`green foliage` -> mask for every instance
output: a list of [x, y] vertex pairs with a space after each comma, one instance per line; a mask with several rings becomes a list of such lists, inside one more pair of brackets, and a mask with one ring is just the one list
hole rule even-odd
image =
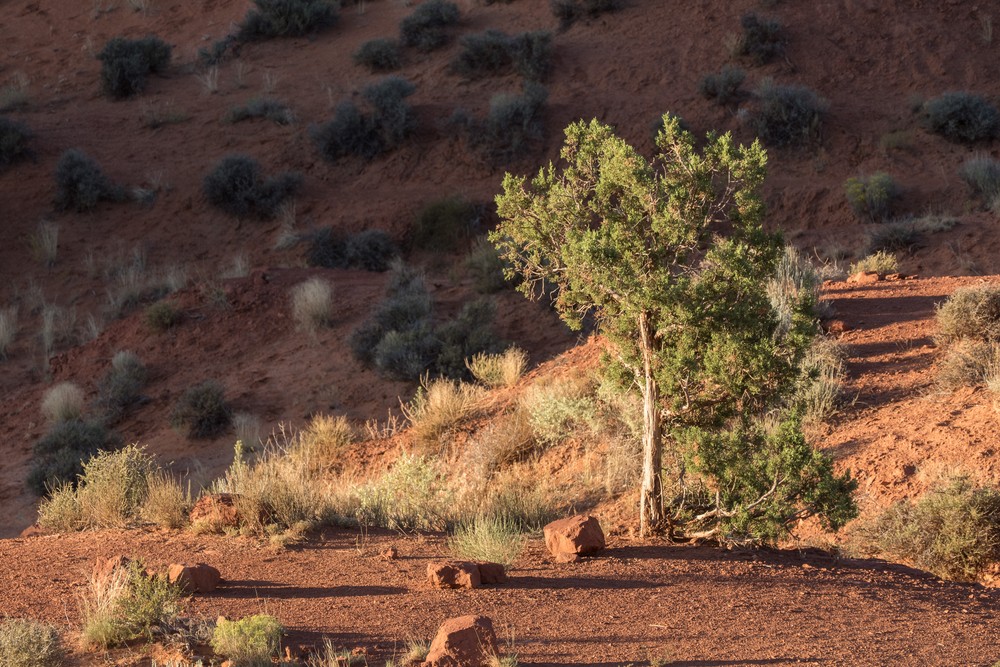
[[449, 252], [456, 250], [459, 245], [467, 241], [472, 231], [479, 223], [482, 213], [479, 207], [459, 196], [452, 196], [432, 201], [420, 208], [410, 235], [410, 242], [415, 249]]
[[204, 179], [203, 190], [209, 203], [229, 214], [242, 218], [251, 217], [266, 219], [274, 217], [283, 202], [295, 192], [301, 184], [302, 178], [298, 173], [286, 172], [274, 178], [262, 178], [260, 165], [256, 160], [244, 155], [231, 155], [222, 159]]
[[414, 85], [404, 78], [394, 75], [385, 78], [365, 88], [361, 93], [371, 110], [366, 115], [350, 100], [339, 103], [331, 122], [311, 128], [310, 134], [322, 157], [332, 162], [349, 155], [354, 155], [370, 160], [380, 153], [393, 149], [415, 130], [416, 117], [406, 98], [415, 91]]
[[441, 530], [447, 528], [453, 518], [450, 513], [453, 496], [440, 469], [431, 458], [402, 454], [387, 472], [361, 489], [358, 519], [364, 525], [404, 531], [421, 530]]
[[893, 178], [885, 172], [877, 172], [868, 176], [850, 177], [845, 183], [845, 191], [848, 202], [856, 215], [870, 222], [881, 222], [886, 220], [890, 215], [893, 200], [899, 196], [899, 189]]
[[[790, 329], [782, 333], [766, 289], [783, 249], [779, 238], [762, 230], [763, 206], [759, 194], [767, 156], [759, 145], [736, 146], [729, 135], [709, 135], [701, 151], [676, 118], [666, 116], [657, 143], [659, 155], [650, 163], [598, 121], [576, 123], [567, 128], [561, 164], [544, 167], [532, 181], [508, 174], [497, 201], [500, 224], [490, 237], [522, 277], [521, 290], [530, 297], [544, 279], [558, 286], [555, 307], [567, 324], [578, 330], [589, 315], [611, 343], [611, 375], [637, 389], [660, 424], [645, 429], [647, 474], [658, 477], [663, 437], [686, 462], [686, 469], [715, 492], [705, 513], [685, 527], [692, 532], [725, 540], [773, 540], [802, 516], [815, 515], [835, 529], [855, 515], [850, 476], [835, 476], [830, 458], [810, 447], [801, 434], [799, 413], [788, 406], [806, 349], [814, 333], [812, 297], [802, 298]], [[643, 488], [643, 530], [658, 527], [661, 515], [658, 480]]]
[[138, 404], [141, 398], [141, 391], [147, 379], [147, 370], [136, 354], [129, 351], [118, 351], [112, 359], [112, 367], [98, 383], [97, 407], [105, 423], [114, 424], [121, 420], [130, 408]]
[[115, 99], [127, 98], [139, 93], [145, 88], [147, 75], [151, 73], [162, 73], [170, 63], [171, 47], [156, 36], [150, 36], [137, 40], [115, 37], [108, 41], [98, 56], [102, 62], [101, 77], [102, 85], [106, 94]]
[[100, 450], [116, 449], [120, 442], [120, 438], [100, 423], [80, 420], [70, 420], [56, 423], [46, 435], [36, 442], [33, 448], [34, 464], [27, 480], [28, 488], [41, 496], [49, 489], [53, 489], [63, 483], [75, 484], [78, 476], [83, 472], [82, 461], [94, 455]]
[[993, 284], [957, 288], [944, 303], [937, 305], [936, 312], [939, 340], [947, 343], [967, 338], [987, 342], [1000, 342], [1000, 285]]
[[454, 71], [462, 76], [471, 79], [487, 76], [515, 72], [530, 80], [542, 80], [549, 71], [551, 58], [551, 34], [546, 31], [525, 32], [514, 36], [495, 30], [488, 30], [483, 32], [463, 36], [460, 41], [462, 49], [452, 62], [451, 66]]
[[402, 58], [399, 44], [396, 40], [380, 38], [367, 41], [362, 44], [352, 56], [355, 63], [366, 67], [373, 72], [382, 72], [395, 70], [400, 68], [402, 64]]
[[211, 641], [211, 645], [216, 654], [230, 658], [238, 667], [254, 667], [271, 664], [271, 658], [278, 652], [283, 629], [277, 618], [263, 613], [233, 621], [221, 618], [216, 626]]
[[451, 378], [472, 378], [465, 361], [477, 354], [498, 352], [502, 349], [493, 329], [496, 308], [494, 302], [487, 298], [480, 298], [464, 304], [457, 316], [440, 324], [435, 331], [435, 337], [440, 342], [433, 368], [436, 373]]
[[727, 105], [738, 101], [742, 96], [741, 87], [746, 77], [746, 72], [741, 68], [729, 66], [725, 66], [718, 73], [707, 75], [700, 80], [699, 91], [706, 99], [714, 99], [719, 105]]
[[472, 519], [458, 524], [448, 542], [448, 546], [456, 556], [465, 559], [498, 563], [510, 567], [527, 542], [520, 525], [509, 519], [491, 516], [477, 516]]
[[977, 487], [966, 477], [958, 476], [938, 484], [915, 502], [901, 501], [892, 506], [863, 531], [862, 538], [869, 549], [907, 561], [944, 579], [974, 582], [985, 568], [1000, 557], [1000, 492], [992, 488]]
[[210, 438], [220, 435], [231, 423], [231, 410], [224, 398], [224, 389], [219, 383], [210, 380], [189, 388], [179, 398], [171, 414], [171, 423], [174, 428], [188, 427], [188, 438]]
[[337, 11], [340, 4], [327, 0], [254, 0], [255, 7], [249, 11], [239, 29], [237, 39], [241, 41], [252, 41], [283, 37], [297, 37], [320, 31], [336, 24], [338, 18]]
[[465, 266], [472, 278], [474, 286], [478, 293], [487, 294], [494, 293], [512, 286], [513, 282], [505, 276], [505, 272], [511, 268], [509, 264], [501, 258], [495, 247], [484, 238], [476, 242], [464, 261]]
[[24, 124], [5, 117], [0, 117], [0, 169], [32, 156], [27, 142], [34, 136], [29, 128]]
[[61, 667], [64, 653], [58, 630], [54, 627], [27, 619], [8, 618], [0, 622], [0, 665], [12, 667]]
[[764, 143], [777, 147], [807, 143], [818, 138], [822, 119], [827, 110], [827, 103], [808, 87], [792, 85], [779, 85], [766, 78], [758, 87], [756, 93], [758, 106], [752, 117], [751, 123], [756, 133]]
[[964, 91], [960, 92], [948, 92], [925, 103], [923, 109], [927, 128], [951, 141], [961, 143], [971, 143], [995, 138], [1000, 130], [1000, 112], [982, 96]]
[[995, 209], [1000, 201], [1000, 161], [986, 155], [979, 155], [965, 161], [962, 165], [959, 172], [961, 177], [988, 206]]
[[741, 18], [742, 33], [736, 39], [733, 45], [732, 50], [734, 56], [745, 58], [758, 65], [766, 64], [784, 53], [785, 40], [782, 27], [779, 21], [760, 17], [751, 12]]
[[124, 566], [118, 567], [103, 575], [95, 575], [91, 580], [88, 592], [83, 595], [81, 602], [83, 625], [81, 633], [86, 644], [107, 648], [124, 644], [138, 638], [152, 639], [155, 633], [162, 632], [178, 614], [183, 593], [180, 588], [170, 583], [162, 576], [148, 576], [141, 561], [133, 560]]
[[447, 0], [429, 0], [422, 4], [409, 16], [403, 19], [400, 25], [401, 41], [404, 46], [411, 47], [423, 52], [429, 52], [445, 46], [448, 41], [448, 34], [446, 28], [457, 23], [460, 17], [458, 6], [454, 3]]
[[898, 260], [892, 253], [884, 250], [880, 250], [872, 254], [868, 255], [850, 265], [848, 273], [852, 275], [859, 273], [877, 273], [880, 275], [885, 275], [899, 272]]
[[294, 116], [290, 108], [278, 100], [266, 97], [250, 99], [244, 106], [235, 107], [228, 112], [225, 118], [226, 122], [235, 123], [250, 119], [263, 118], [270, 120], [279, 125], [288, 125], [294, 122]]
[[162, 333], [175, 326], [181, 321], [181, 314], [169, 301], [159, 301], [146, 308], [144, 315], [144, 320], [147, 326], [153, 331], [157, 333]]
[[547, 89], [539, 84], [528, 81], [524, 85], [522, 95], [498, 94], [491, 99], [489, 112], [482, 130], [480, 141], [487, 151], [497, 158], [508, 159], [524, 152], [532, 142], [541, 138], [543, 131], [541, 110], [548, 96]]
[[125, 197], [124, 189], [109, 180], [95, 161], [78, 149], [69, 149], [62, 154], [57, 164], [54, 176], [56, 187], [55, 207], [59, 210], [71, 209], [80, 212], [92, 210], [99, 201], [123, 201]]

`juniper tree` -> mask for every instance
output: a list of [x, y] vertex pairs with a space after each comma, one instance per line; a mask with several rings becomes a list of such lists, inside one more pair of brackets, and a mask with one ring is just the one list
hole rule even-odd
[[[625, 387], [643, 396], [643, 471], [640, 495], [640, 532], [644, 535], [667, 528], [697, 535], [772, 539], [794, 520], [813, 514], [835, 529], [855, 515], [850, 476], [835, 476], [830, 458], [812, 448], [802, 435], [798, 410], [791, 397], [799, 364], [815, 330], [809, 295], [797, 302], [791, 327], [780, 327], [765, 288], [783, 249], [781, 238], [762, 229], [764, 208], [758, 191], [765, 177], [766, 153], [760, 145], [736, 146], [729, 135], [709, 134], [701, 151], [677, 118], [667, 115], [656, 141], [658, 155], [650, 162], [597, 120], [569, 126], [559, 164], [542, 168], [534, 179], [507, 174], [497, 201], [500, 223], [490, 237], [510, 266], [508, 276], [521, 278], [520, 290], [529, 297], [556, 290], [555, 307], [569, 327], [579, 329], [585, 316], [591, 316], [610, 344], [606, 370]], [[698, 512], [666, 514], [661, 476], [665, 442], [710, 491]]]

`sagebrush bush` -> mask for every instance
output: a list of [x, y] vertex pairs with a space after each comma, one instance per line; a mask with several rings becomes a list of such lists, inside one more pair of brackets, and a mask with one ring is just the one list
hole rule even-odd
[[470, 439], [465, 449], [463, 463], [472, 479], [485, 483], [502, 468], [524, 459], [535, 451], [536, 441], [528, 413], [522, 409], [517, 409], [510, 414], [493, 420]]
[[405, 531], [446, 529], [454, 520], [454, 494], [440, 468], [433, 458], [417, 456], [408, 453], [400, 456], [384, 474], [358, 489], [359, 496], [358, 519], [362, 525]]
[[986, 566], [1000, 558], [1000, 493], [995, 489], [975, 486], [967, 477], [957, 476], [937, 484], [915, 502], [901, 501], [890, 507], [861, 533], [866, 547], [876, 552], [903, 559], [944, 579], [974, 582]]
[[78, 149], [69, 149], [63, 153], [57, 163], [54, 178], [56, 185], [55, 207], [59, 210], [73, 209], [78, 212], [92, 210], [101, 201], [123, 201], [126, 195], [124, 189], [108, 179], [95, 161]]
[[33, 447], [34, 463], [27, 480], [28, 487], [40, 496], [64, 483], [75, 484], [78, 476], [83, 472], [82, 461], [94, 455], [100, 450], [114, 450], [120, 445], [120, 438], [100, 423], [77, 420], [57, 422]]
[[332, 162], [349, 155], [354, 155], [370, 160], [380, 153], [393, 149], [415, 130], [416, 116], [406, 99], [416, 90], [413, 84], [401, 77], [393, 75], [366, 87], [361, 93], [371, 109], [370, 113], [363, 113], [350, 99], [337, 105], [332, 121], [310, 128], [310, 134], [322, 157]]
[[279, 125], [288, 125], [293, 123], [295, 119], [292, 111], [287, 105], [276, 99], [267, 97], [251, 98], [245, 105], [232, 108], [225, 117], [225, 122], [235, 123], [250, 119], [263, 118], [270, 120]]
[[506, 159], [524, 152], [532, 142], [541, 138], [543, 130], [541, 110], [549, 94], [544, 86], [530, 81], [525, 82], [521, 96], [503, 93], [496, 95], [491, 99], [489, 111], [478, 140], [492, 156], [502, 159]]
[[706, 99], [714, 99], [719, 105], [727, 105], [737, 101], [742, 97], [741, 87], [746, 77], [746, 72], [739, 67], [725, 66], [717, 73], [704, 76], [699, 83], [699, 91]]
[[0, 622], [0, 665], [7, 667], [60, 667], [63, 663], [64, 652], [59, 632], [55, 627], [28, 619], [6, 618]]
[[422, 207], [418, 212], [409, 239], [412, 246], [418, 249], [445, 252], [453, 251], [461, 244], [466, 241], [479, 224], [482, 214], [478, 206], [459, 196], [451, 196], [432, 201]]
[[82, 624], [81, 637], [85, 646], [105, 649], [123, 644], [141, 637], [151, 639], [156, 631], [161, 631], [178, 615], [183, 594], [180, 588], [170, 583], [162, 576], [147, 576], [144, 565], [139, 561], [132, 561], [127, 565], [113, 568], [104, 573], [91, 575], [87, 590], [81, 595], [80, 608]]
[[469, 521], [459, 523], [448, 541], [449, 548], [457, 557], [470, 560], [493, 562], [510, 566], [520, 553], [527, 541], [519, 525], [508, 519], [490, 516], [477, 516]]
[[295, 286], [291, 291], [292, 311], [293, 318], [301, 329], [314, 333], [320, 329], [329, 325], [333, 318], [333, 293], [332, 286], [326, 281], [317, 276]]
[[982, 198], [988, 207], [996, 209], [1000, 192], [1000, 161], [986, 155], [979, 155], [965, 161], [960, 168], [959, 174], [975, 193]]
[[970, 143], [995, 138], [1000, 130], [1000, 112], [982, 96], [964, 91], [946, 93], [925, 103], [923, 109], [927, 128], [953, 142]]
[[429, 0], [422, 4], [410, 15], [403, 19], [400, 25], [401, 42], [404, 46], [411, 47], [423, 52], [433, 51], [446, 45], [448, 41], [448, 34], [446, 28], [457, 23], [460, 16], [458, 6], [453, 2], [446, 0]]
[[0, 116], [0, 169], [32, 156], [28, 144], [34, 135], [25, 124]]
[[466, 303], [455, 317], [440, 324], [434, 331], [440, 345], [434, 364], [433, 369], [437, 374], [451, 378], [472, 379], [465, 361], [478, 354], [499, 352], [503, 348], [493, 329], [496, 307], [492, 299], [482, 297]]
[[302, 178], [298, 173], [286, 172], [271, 178], [262, 178], [261, 167], [257, 161], [245, 155], [231, 155], [222, 159], [211, 172], [206, 175], [203, 182], [203, 190], [209, 203], [229, 214], [240, 217], [274, 218], [282, 204], [301, 186]]
[[762, 141], [770, 145], [779, 147], [807, 143], [818, 138], [823, 117], [828, 107], [827, 103], [813, 91], [805, 86], [776, 84], [767, 78], [756, 88], [757, 107], [751, 118], [753, 128]]
[[742, 33], [734, 40], [732, 47], [732, 55], [745, 58], [759, 65], [765, 64], [784, 53], [785, 40], [782, 27], [778, 20], [762, 18], [751, 12], [741, 18]]
[[257, 667], [271, 664], [271, 658], [278, 653], [283, 629], [277, 618], [266, 614], [260, 614], [232, 621], [220, 617], [212, 636], [211, 643], [213, 651], [220, 656], [225, 656], [241, 667]]
[[237, 33], [237, 39], [241, 41], [252, 41], [283, 37], [300, 37], [335, 25], [338, 19], [339, 4], [328, 0], [254, 0], [255, 7], [248, 12]]
[[402, 57], [399, 43], [392, 39], [380, 38], [366, 41], [355, 51], [352, 57], [355, 63], [366, 67], [373, 72], [381, 72], [392, 71], [400, 68], [402, 64]]
[[505, 271], [511, 268], [510, 264], [500, 256], [495, 246], [484, 238], [480, 238], [475, 244], [464, 260], [464, 264], [471, 277], [476, 291], [483, 294], [491, 294], [512, 286], [514, 281], [506, 277]]
[[127, 414], [128, 410], [139, 403], [142, 389], [147, 379], [147, 369], [136, 354], [130, 351], [123, 350], [116, 353], [112, 360], [111, 368], [98, 383], [97, 407], [104, 421], [109, 424], [117, 423]]
[[885, 275], [899, 272], [898, 261], [894, 254], [884, 250], [880, 250], [851, 264], [848, 273], [852, 275], [859, 273], [877, 273], [880, 275]]
[[550, 8], [554, 16], [560, 20], [561, 27], [565, 29], [578, 19], [585, 17], [594, 18], [605, 12], [617, 11], [622, 5], [622, 0], [550, 0]]
[[108, 41], [98, 56], [102, 62], [101, 79], [104, 92], [113, 98], [118, 99], [130, 97], [142, 91], [145, 87], [148, 73], [162, 73], [169, 65], [172, 47], [154, 35], [136, 40], [115, 37]]
[[80, 419], [83, 412], [84, 402], [84, 393], [79, 386], [71, 382], [61, 382], [45, 392], [41, 406], [41, 410], [49, 424], [56, 424], [60, 422]]
[[957, 288], [946, 301], [936, 307], [936, 319], [938, 327], [938, 339], [946, 343], [966, 338], [989, 342], [1000, 342], [1000, 284], [984, 284]]
[[386, 271], [397, 254], [396, 246], [389, 234], [382, 230], [374, 229], [369, 229], [357, 233], [348, 237], [345, 248], [346, 262], [348, 267], [364, 269], [368, 271], [381, 272]]
[[189, 388], [182, 394], [175, 405], [171, 414], [171, 424], [176, 428], [187, 427], [188, 438], [211, 438], [219, 435], [231, 424], [231, 410], [224, 397], [224, 389], [219, 383], [210, 380]]
[[992, 389], [1000, 376], [1000, 343], [971, 339], [960, 339], [949, 345], [937, 367], [936, 379], [939, 385], [946, 390], [953, 390], [965, 387], [985, 386]]
[[845, 183], [845, 193], [849, 204], [856, 215], [870, 222], [880, 222], [885, 220], [890, 216], [893, 201], [899, 196], [899, 188], [892, 176], [884, 172], [876, 172], [870, 175], [848, 178]]
[[521, 405], [526, 410], [537, 440], [544, 444], [555, 444], [581, 428], [588, 428], [595, 423], [597, 407], [587, 381], [581, 378], [568, 378], [545, 384], [532, 384], [521, 398]]
[[542, 80], [549, 71], [551, 58], [551, 34], [546, 31], [525, 32], [512, 36], [498, 30], [488, 30], [483, 32], [463, 36], [460, 41], [462, 49], [452, 61], [451, 66], [456, 73], [470, 79], [491, 75], [515, 72], [530, 80]]
[[179, 323], [181, 318], [181, 314], [169, 301], [159, 301], [148, 306], [144, 313], [143, 319], [148, 327], [153, 331], [161, 334]]
[[903, 220], [877, 226], [866, 231], [866, 253], [882, 252], [913, 251], [921, 244], [923, 236], [921, 232], [913, 221]]

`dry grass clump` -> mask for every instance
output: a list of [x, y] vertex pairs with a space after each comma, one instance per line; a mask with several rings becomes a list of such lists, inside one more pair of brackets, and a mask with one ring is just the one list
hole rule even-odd
[[361, 525], [381, 527], [402, 531], [425, 530], [443, 530], [455, 521], [455, 494], [437, 460], [405, 453], [382, 475], [361, 487], [357, 491], [359, 502], [357, 517]]
[[180, 608], [180, 603], [183, 593], [178, 587], [171, 584], [163, 576], [148, 576], [142, 563], [138, 561], [132, 561], [127, 566], [114, 568], [107, 572], [93, 575], [80, 599], [80, 610], [82, 621], [81, 640], [85, 647], [107, 649], [140, 637], [151, 638], [178, 615]]
[[476, 516], [471, 521], [460, 523], [448, 541], [450, 550], [461, 558], [499, 563], [510, 566], [523, 549], [526, 540], [520, 525], [508, 518], [500, 516]]
[[189, 511], [192, 505], [192, 500], [190, 488], [186, 488], [176, 479], [166, 472], [161, 470], [153, 473], [147, 480], [147, 494], [140, 511], [140, 516], [144, 520], [164, 528], [178, 529], [187, 524]]
[[35, 231], [29, 236], [28, 241], [33, 258], [40, 262], [47, 267], [52, 267], [55, 263], [58, 251], [58, 239], [59, 225], [52, 222], [42, 221], [38, 223]]
[[83, 412], [84, 402], [84, 394], [81, 388], [72, 382], [61, 382], [45, 392], [41, 407], [42, 414], [50, 424], [79, 419]]
[[260, 667], [273, 664], [271, 658], [278, 652], [283, 628], [276, 617], [265, 614], [261, 614], [242, 618], [233, 622], [220, 617], [211, 640], [212, 649], [215, 653], [226, 657], [235, 665], [242, 667]]
[[937, 381], [945, 390], [953, 390], [967, 386], [986, 386], [993, 391], [994, 387], [1000, 388], [1000, 344], [967, 339], [963, 339], [951, 344], [938, 366]]
[[854, 275], [858, 273], [876, 273], [883, 275], [897, 273], [899, 269], [897, 258], [892, 254], [884, 250], [879, 251], [865, 257], [850, 265], [849, 274]]
[[817, 336], [813, 341], [800, 366], [800, 374], [797, 384], [795, 399], [803, 408], [803, 422], [807, 424], [817, 424], [826, 420], [836, 412], [846, 373], [844, 362], [845, 353], [842, 345], [836, 340], [823, 336]]
[[992, 488], [977, 487], [965, 476], [959, 475], [941, 481], [915, 502], [901, 501], [892, 506], [865, 528], [860, 535], [862, 549], [876, 553], [883, 553], [912, 563], [945, 579], [973, 582], [988, 564], [1000, 558], [1000, 492]]
[[556, 380], [545, 384], [532, 384], [522, 397], [521, 404], [528, 414], [531, 425], [539, 442], [550, 445], [558, 442], [584, 427], [595, 427], [597, 423], [597, 405], [592, 394], [591, 382], [585, 377], [571, 377]]
[[27, 619], [9, 618], [0, 623], [0, 665], [15, 667], [58, 667], [63, 664], [63, 649], [59, 633], [55, 627]]
[[317, 414], [310, 419], [306, 426], [299, 434], [300, 447], [309, 452], [310, 461], [317, 470], [329, 470], [337, 467], [341, 456], [354, 440], [353, 428], [345, 417]]
[[0, 309], [0, 359], [6, 358], [18, 332], [18, 310], [17, 305]]
[[476, 413], [484, 394], [481, 389], [473, 385], [441, 378], [429, 380], [425, 377], [412, 400], [402, 408], [405, 417], [409, 422], [416, 444], [422, 448], [437, 451], [441, 445], [441, 437], [457, 426], [461, 422]]
[[791, 331], [796, 313], [800, 312], [803, 304], [817, 305], [819, 301], [819, 289], [821, 282], [810, 259], [791, 246], [786, 246], [773, 275], [767, 284], [767, 294], [778, 320], [778, 333], [783, 337]]
[[936, 313], [939, 340], [947, 343], [966, 338], [970, 338], [985, 341], [1000, 341], [1000, 284], [986, 284], [959, 288], [943, 303], [937, 306]]
[[501, 468], [523, 459], [532, 453], [536, 447], [535, 435], [528, 412], [523, 409], [517, 409], [513, 413], [492, 421], [469, 440], [463, 459], [464, 465], [472, 477], [479, 480], [487, 481]]
[[467, 360], [466, 364], [475, 379], [488, 387], [494, 388], [501, 387], [510, 387], [516, 384], [527, 368], [527, 354], [522, 350], [516, 347], [511, 347], [501, 354], [492, 354], [480, 353]]
[[293, 317], [300, 328], [313, 333], [329, 325], [333, 318], [332, 296], [333, 292], [330, 284], [326, 281], [319, 278], [313, 278], [296, 286], [292, 290], [292, 311]]

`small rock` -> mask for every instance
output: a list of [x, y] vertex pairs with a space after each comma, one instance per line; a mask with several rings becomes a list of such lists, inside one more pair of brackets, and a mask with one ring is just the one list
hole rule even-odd
[[468, 615], [445, 620], [440, 627], [433, 641], [423, 667], [485, 667], [490, 657], [498, 654], [496, 637], [492, 621], [488, 617]]
[[227, 493], [203, 495], [192, 508], [189, 516], [192, 523], [205, 523], [217, 528], [231, 527], [235, 528], [239, 526], [239, 516], [236, 504], [236, 495]]
[[394, 546], [390, 546], [381, 552], [380, 551], [379, 557], [384, 560], [395, 560], [398, 556], [398, 549]]
[[27, 538], [47, 535], [49, 532], [42, 528], [39, 524], [35, 523], [21, 531], [19, 535], [20, 538]]
[[427, 567], [427, 577], [433, 587], [440, 588], [465, 588], [472, 589], [481, 587], [480, 570], [476, 563], [463, 561], [447, 561], [443, 562], [430, 562]]
[[597, 519], [589, 515], [577, 515], [549, 523], [543, 529], [546, 545], [550, 553], [555, 557], [557, 562], [575, 562], [580, 556], [596, 554], [604, 549], [606, 544], [604, 534]]
[[112, 573], [118, 569], [127, 569], [133, 560], [123, 555], [119, 555], [104, 559], [98, 559], [95, 563], [92, 572], [93, 579], [103, 579], [112, 575]]
[[477, 562], [475, 563], [478, 568], [482, 584], [504, 584], [509, 582], [504, 565], [498, 563], [486, 562]]
[[882, 280], [882, 276], [876, 272], [862, 272], [864, 271], [853, 274], [847, 278], [847, 283], [855, 283], [862, 284], [875, 283]]
[[214, 591], [218, 586], [221, 580], [220, 572], [214, 567], [200, 562], [194, 565], [178, 564], [172, 564], [168, 571], [168, 581], [179, 586], [187, 593], [208, 593]]

